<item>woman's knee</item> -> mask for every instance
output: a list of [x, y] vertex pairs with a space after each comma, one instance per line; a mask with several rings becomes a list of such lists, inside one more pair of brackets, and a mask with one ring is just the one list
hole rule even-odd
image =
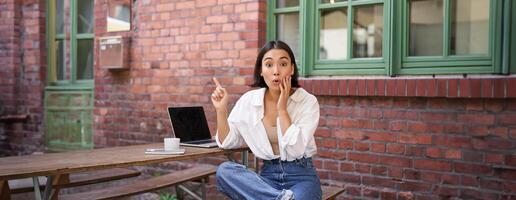
[[216, 178], [219, 179], [224, 179], [236, 173], [234, 172], [240, 168], [240, 164], [229, 161], [227, 161], [222, 163], [218, 166], [216, 173]]

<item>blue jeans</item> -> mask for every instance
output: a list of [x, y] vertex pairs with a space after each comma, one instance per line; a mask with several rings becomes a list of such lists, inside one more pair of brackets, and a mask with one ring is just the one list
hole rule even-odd
[[245, 166], [234, 162], [225, 162], [218, 166], [216, 177], [218, 190], [234, 200], [247, 199], [273, 199], [281, 200], [286, 199], [305, 200], [318, 200], [322, 198], [322, 193], [320, 185], [320, 181], [313, 166], [312, 158], [302, 158], [293, 161], [265, 160], [259, 175], [249, 169]]

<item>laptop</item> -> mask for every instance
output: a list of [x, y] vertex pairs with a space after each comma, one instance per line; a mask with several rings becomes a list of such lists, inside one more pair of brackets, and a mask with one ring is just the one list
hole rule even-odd
[[217, 147], [216, 141], [212, 139], [204, 111], [202, 106], [198, 106], [194, 107], [168, 107], [168, 112], [172, 127], [173, 127], [175, 137], [180, 138], [181, 145], [185, 146], [202, 147], [206, 148]]

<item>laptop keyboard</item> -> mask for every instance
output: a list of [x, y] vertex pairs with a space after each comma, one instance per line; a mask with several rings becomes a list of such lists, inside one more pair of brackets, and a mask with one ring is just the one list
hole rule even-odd
[[215, 142], [215, 140], [211, 139], [207, 139], [205, 140], [200, 140], [196, 141], [184, 142], [186, 144], [202, 144]]

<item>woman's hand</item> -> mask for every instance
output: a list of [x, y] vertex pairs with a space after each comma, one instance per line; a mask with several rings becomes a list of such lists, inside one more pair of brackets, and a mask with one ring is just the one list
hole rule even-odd
[[228, 96], [226, 89], [222, 87], [216, 78], [214, 76], [213, 81], [215, 83], [216, 87], [215, 89], [211, 95], [211, 100], [214, 106], [217, 111], [225, 111], [227, 110], [228, 100], [229, 99]]
[[291, 88], [291, 76], [286, 76], [281, 80], [280, 87], [280, 95], [277, 106], [278, 112], [286, 112], [287, 110], [287, 102], [290, 94]]

